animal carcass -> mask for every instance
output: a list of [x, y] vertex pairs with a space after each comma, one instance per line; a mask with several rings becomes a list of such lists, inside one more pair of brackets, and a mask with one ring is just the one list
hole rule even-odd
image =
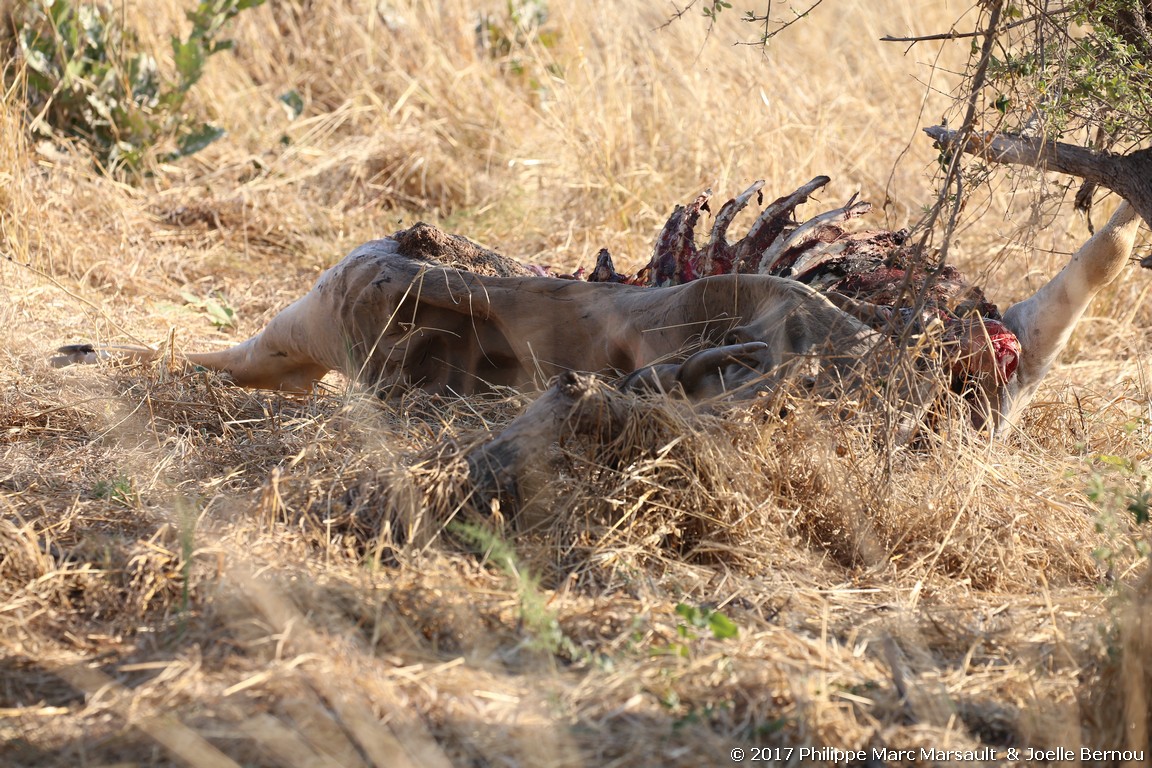
[[[732, 244], [725, 233], [734, 216], [760, 191], [761, 181], [720, 208], [705, 247], [697, 247], [693, 230], [708, 202], [707, 194], [675, 211], [660, 236], [651, 262], [635, 276], [620, 275], [604, 252], [588, 280], [551, 278], [463, 239], [422, 224], [361, 246], [322, 275], [311, 291], [277, 315], [260, 334], [225, 351], [185, 355], [190, 364], [224, 372], [241, 386], [303, 391], [333, 368], [384, 394], [413, 387], [446, 394], [466, 395], [495, 387], [539, 390], [560, 373], [593, 372], [618, 377], [617, 387], [674, 392], [692, 399], [752, 397], [790, 378], [843, 390], [880, 376], [896, 382], [915, 411], [930, 398], [915, 376], [905, 375], [908, 348], [931, 346], [947, 384], [972, 402], [975, 420], [1003, 430], [1031, 397], [1095, 293], [1117, 275], [1131, 252], [1139, 218], [1126, 203], [1072, 258], [1068, 265], [1035, 295], [1009, 308], [1002, 316], [952, 268], [930, 264], [901, 231], [845, 232], [839, 225], [869, 209], [856, 201], [798, 224], [794, 209], [829, 180], [820, 177], [766, 207], [744, 237]], [[94, 360], [105, 353], [86, 344], [61, 348], [54, 365]], [[151, 349], [118, 349], [136, 359], [155, 355]], [[573, 378], [561, 382], [571, 393]]]

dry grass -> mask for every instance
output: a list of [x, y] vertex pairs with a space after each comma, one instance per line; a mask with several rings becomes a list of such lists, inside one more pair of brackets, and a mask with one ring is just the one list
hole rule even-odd
[[[881, 449], [859, 424], [838, 422], [816, 402], [728, 415], [692, 415], [666, 403], [637, 401], [633, 440], [608, 455], [583, 446], [550, 457], [552, 472], [524, 511], [487, 537], [463, 525], [466, 471], [457, 450], [512, 419], [525, 400], [376, 402], [331, 379], [329, 394], [303, 399], [239, 391], [210, 376], [177, 374], [167, 366], [50, 370], [43, 361], [55, 345], [76, 340], [162, 342], [207, 349], [252, 333], [353, 245], [423, 218], [535, 263], [587, 267], [601, 246], [635, 269], [671, 207], [710, 185], [724, 196], [761, 177], [781, 192], [823, 172], [836, 203], [857, 190], [884, 208], [869, 223], [905, 227], [932, 198], [934, 152], [917, 133], [948, 105], [919, 82], [947, 91], [950, 77], [929, 70], [935, 50], [903, 51], [874, 41], [882, 34], [944, 30], [953, 20], [939, 3], [841, 3], [820, 11], [764, 52], [728, 43], [743, 31], [724, 24], [708, 38], [694, 18], [658, 30], [671, 5], [552, 2], [549, 45], [529, 40], [514, 66], [475, 47], [477, 11], [504, 14], [504, 2], [276, 2], [241, 16], [236, 54], [213, 59], [194, 105], [231, 129], [228, 139], [131, 187], [96, 175], [80, 149], [35, 144], [15, 93], [0, 102], [0, 221], [7, 260], [0, 270], [0, 755], [5, 766], [170, 765], [721, 765], [733, 746], [907, 748], [1150, 747], [1147, 693], [1152, 687], [1146, 535], [1124, 510], [1127, 494], [1147, 491], [1152, 416], [1150, 280], [1133, 270], [1099, 299], [1017, 435], [993, 446], [953, 429], [916, 451]], [[1020, 193], [1063, 183], [1015, 175], [972, 204], [954, 257], [1003, 305], [1035, 288], [1085, 233], [1069, 214], [1034, 220]], [[678, 603], [720, 611], [739, 626], [740, 636], [721, 640], [674, 611]], [[218, 331], [180, 293], [220, 297], [239, 311], [236, 330]], [[158, 52], [185, 3], [146, 3]], [[305, 114], [290, 123], [276, 99], [293, 88], [305, 98]], [[963, 46], [942, 51], [945, 67], [962, 62]]]

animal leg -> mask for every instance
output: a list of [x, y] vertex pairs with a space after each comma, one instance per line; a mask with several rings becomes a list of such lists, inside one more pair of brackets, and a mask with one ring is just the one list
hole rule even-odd
[[1141, 218], [1126, 200], [1120, 206], [1106, 225], [1088, 240], [1072, 257], [1066, 266], [1031, 297], [1008, 308], [1003, 314], [1003, 323], [1020, 339], [1021, 353], [1016, 377], [1007, 384], [999, 415], [1002, 422], [1009, 423], [1031, 399], [1040, 383], [1064, 348], [1091, 300], [1102, 288], [1116, 278], [1131, 255]]
[[[334, 358], [324, 359], [315, 350], [333, 351], [341, 348], [339, 341], [334, 339], [333, 326], [337, 325], [315, 306], [316, 301], [310, 293], [278, 314], [261, 333], [228, 349], [215, 352], [184, 354], [182, 358], [185, 364], [226, 374], [239, 386], [297, 392], [310, 392], [314, 383], [330, 370], [342, 366]], [[160, 351], [146, 347], [118, 346], [95, 347], [91, 343], [61, 346], [48, 362], [55, 367], [120, 359], [126, 362], [149, 362], [158, 358]]]

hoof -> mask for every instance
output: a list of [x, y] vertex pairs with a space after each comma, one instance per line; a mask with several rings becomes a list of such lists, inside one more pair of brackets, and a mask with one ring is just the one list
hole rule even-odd
[[75, 344], [63, 346], [57, 349], [58, 354], [48, 360], [55, 369], [78, 364], [95, 364], [105, 357], [106, 353], [99, 352], [90, 344]]

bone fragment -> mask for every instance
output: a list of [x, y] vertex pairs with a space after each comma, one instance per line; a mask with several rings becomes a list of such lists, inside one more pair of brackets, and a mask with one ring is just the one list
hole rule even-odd
[[[820, 214], [807, 221], [787, 236], [772, 243], [763, 253], [758, 270], [761, 274], [771, 274], [777, 261], [788, 249], [797, 248], [819, 237], [821, 231], [828, 227], [868, 213], [871, 209], [871, 202], [856, 202], [855, 194], [844, 207]], [[792, 274], [801, 274], [818, 263], [817, 258], [807, 258], [805, 254], [792, 266]]]
[[710, 237], [709, 248], [718, 243], [724, 242], [727, 231], [735, 216], [745, 208], [753, 195], [759, 193], [765, 184], [765, 180], [757, 180], [747, 189], [739, 195], [725, 203], [715, 218]]
[[737, 245], [738, 257], [741, 261], [769, 246], [784, 230], [790, 222], [790, 218], [796, 207], [806, 202], [815, 191], [825, 186], [831, 181], [828, 176], [817, 176], [787, 196], [778, 199], [765, 208], [744, 237]]

